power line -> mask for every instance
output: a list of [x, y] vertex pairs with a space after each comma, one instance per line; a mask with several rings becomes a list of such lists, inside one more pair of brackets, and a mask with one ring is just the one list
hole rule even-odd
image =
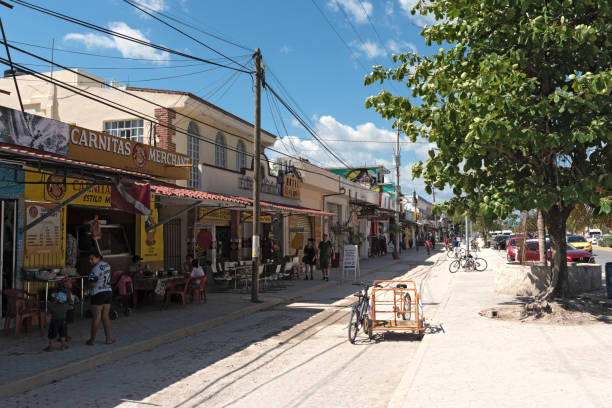
[[323, 17], [327, 23], [345, 46], [349, 51], [351, 55], [355, 60], [362, 68], [363, 70], [367, 72], [368, 70], [356, 56], [353, 50], [339, 33], [328, 18], [323, 11], [317, 4], [315, 0], [311, 0], [311, 1], [316, 8]]
[[[195, 64], [171, 65], [167, 66], [151, 67], [112, 67], [104, 66], [106, 67], [86, 66], [72, 66], [71, 68], [75, 69], [92, 70], [148, 70], [171, 69], [193, 67], [206, 65], [201, 63], [193, 63]], [[23, 62], [20, 62], [21, 64], [29, 66], [33, 66], [44, 67], [49, 65]], [[234, 58], [243, 58], [247, 56], [247, 55], [241, 55]], [[17, 42], [7, 41], [12, 44]], [[219, 67], [212, 69], [221, 69]]]
[[216, 50], [208, 45], [174, 26], [167, 22], [154, 15], [128, 0], [123, 0], [124, 2], [146, 14], [165, 25], [185, 36], [189, 38], [213, 52], [223, 57], [237, 65], [247, 70], [247, 68], [233, 59]]
[[368, 21], [380, 43], [387, 55], [390, 55], [390, 53], [386, 47], [384, 43], [375, 26], [370, 18], [369, 14], [365, 8], [364, 3], [360, 0], [358, 0], [359, 3], [366, 16]]
[[217, 66], [249, 74], [253, 72], [222, 64], [206, 59], [194, 56], [175, 50], [153, 43], [133, 37], [96, 25], [92, 23], [51, 10], [33, 4], [22, 0], [9, 0], [15, 3], [39, 12], [53, 17], [79, 25], [88, 28], [116, 37], [142, 45], [148, 47], [176, 55]]
[[[252, 51], [253, 49], [252, 47], [248, 47], [237, 42], [229, 40], [220, 36], [203, 30], [198, 27], [185, 22], [168, 14], [163, 13], [155, 10], [139, 2], [138, 4], [142, 7], [145, 8], [155, 14], [163, 16], [170, 20], [197, 31], [203, 34], [224, 42], [230, 44], [247, 51]], [[189, 17], [193, 19], [190, 15]]]
[[[88, 99], [144, 120], [148, 120], [156, 125], [172, 130], [184, 135], [194, 137], [199, 140], [231, 151], [238, 152], [237, 148], [230, 147], [224, 144], [220, 144], [213, 140], [199, 135], [195, 135], [189, 131], [175, 125], [169, 125], [161, 122], [156, 118], [108, 99], [71, 85], [64, 82], [21, 65], [22, 64], [14, 64], [19, 68], [25, 72], [46, 82], [52, 83], [61, 88]], [[237, 134], [229, 132], [209, 123], [203, 122], [194, 118], [193, 120], [200, 123], [252, 143], [249, 139]], [[130, 93], [119, 88], [110, 86], [112, 88], [123, 92], [136, 98], [141, 99], [152, 104], [172, 111], [182, 116], [189, 117], [179, 113], [170, 108], [164, 107], [154, 102]], [[283, 155], [301, 162], [302, 158], [292, 156], [286, 152], [282, 152], [271, 147], [265, 147], [271, 151]], [[311, 170], [301, 169], [303, 171], [320, 175], [331, 179], [337, 182], [338, 179], [322, 173], [316, 172]], [[0, 62], [9, 65], [9, 60], [0, 57]], [[255, 154], [247, 152], [240, 152], [252, 158]], [[275, 162], [268, 160], [272, 164], [282, 165], [282, 162]], [[95, 81], [97, 79], [78, 73]], [[19, 49], [13, 46], [8, 46], [12, 48]]]

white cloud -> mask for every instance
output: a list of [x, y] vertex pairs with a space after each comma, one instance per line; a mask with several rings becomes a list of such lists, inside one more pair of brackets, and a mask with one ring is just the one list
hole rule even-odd
[[394, 14], [394, 3], [391, 1], [387, 1], [385, 4], [385, 15], [389, 16]]
[[435, 17], [431, 14], [424, 16], [417, 12], [414, 16], [411, 13], [412, 8], [417, 4], [419, 0], [398, 0], [400, 4], [400, 7], [404, 10], [405, 14], [411, 18], [417, 25], [422, 26], [426, 25], [426, 24], [430, 26], [436, 22]]
[[280, 53], [286, 55], [293, 51], [293, 49], [287, 45], [282, 45], [280, 49]]
[[380, 46], [378, 42], [368, 40], [363, 43], [353, 43], [353, 45], [361, 51], [364, 52], [369, 59], [373, 59], [377, 57], [383, 56], [386, 54], [386, 50]]
[[403, 52], [409, 51], [417, 53], [417, 49], [415, 45], [409, 42], [399, 41], [397, 41], [392, 39], [387, 42], [387, 47], [392, 53], [396, 53], [397, 54]]
[[361, 2], [358, 0], [332, 0], [327, 4], [331, 9], [335, 11], [339, 11], [339, 7], [342, 7], [352, 20], [357, 23], [364, 23], [368, 22], [367, 17], [372, 15], [373, 8], [372, 4], [366, 1], [361, 0]]
[[[152, 48], [123, 39], [115, 37], [98, 34], [93, 34], [69, 33], [64, 36], [64, 41], [74, 41], [82, 43], [88, 50], [101, 48], [114, 49], [120, 52], [123, 57], [136, 58], [144, 58], [154, 60], [155, 63], [162, 64], [168, 63], [165, 60], [169, 59], [169, 54], [165, 51], [159, 52]], [[109, 29], [146, 42], [150, 42], [141, 31], [130, 27], [125, 22], [110, 22], [108, 25]]]
[[160, 12], [168, 9], [169, 7], [165, 0], [135, 0], [134, 2], [139, 5], [141, 5], [149, 11]]
[[301, 128], [301, 125], [297, 119], [293, 118], [291, 121], [292, 126], [299, 128]]

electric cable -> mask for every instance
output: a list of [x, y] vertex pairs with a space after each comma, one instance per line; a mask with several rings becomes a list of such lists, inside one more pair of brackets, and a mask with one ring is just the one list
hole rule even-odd
[[176, 55], [217, 66], [249, 74], [252, 74], [252, 72], [219, 63], [206, 59], [191, 55], [153, 43], [123, 34], [74, 17], [69, 16], [22, 0], [8, 0], [12, 2], [50, 16], [79, 25], [91, 29], [119, 38], [148, 47]]
[[379, 34], [364, 5], [362, 1], [363, 0], [358, 0], [359, 3], [369, 23], [373, 30], [381, 45], [385, 51], [387, 55], [391, 54], [384, 44], [384, 42]]

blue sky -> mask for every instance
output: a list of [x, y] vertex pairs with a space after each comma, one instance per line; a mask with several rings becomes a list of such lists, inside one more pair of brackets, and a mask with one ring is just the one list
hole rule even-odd
[[[417, 0], [313, 0], [288, 0], [227, 0], [223, 1], [191, 0], [136, 0], [144, 5], [246, 48], [224, 42], [198, 31], [172, 23], [216, 50], [242, 64], [248, 63], [254, 48], [260, 47], [267, 69], [267, 78], [278, 92], [286, 89], [317, 133], [350, 165], [381, 164], [391, 167], [393, 147], [395, 135], [390, 124], [373, 111], [364, 109], [365, 98], [380, 91], [380, 86], [363, 87], [363, 78], [373, 65], [391, 66], [390, 53], [413, 51], [426, 54], [430, 53], [419, 34], [421, 26], [432, 21], [424, 16], [411, 16], [409, 11]], [[251, 77], [225, 69], [210, 70], [210, 66], [116, 39], [101, 33], [47, 16], [17, 5], [13, 10], [2, 9], [1, 14], [8, 39], [33, 45], [14, 44], [50, 59], [51, 49], [31, 46], [48, 47], [55, 41], [54, 59], [63, 65], [82, 68], [108, 80], [112, 79], [134, 86], [190, 91], [249, 121], [253, 121], [253, 95]], [[30, 0], [36, 4], [133, 36], [196, 56], [232, 65], [229, 61], [145, 15], [121, 0], [77, 1], [72, 0], [50, 1]], [[276, 149], [307, 158], [316, 164], [338, 167], [339, 163], [327, 155], [281, 106], [282, 122], [269, 111], [275, 109], [264, 92], [262, 96], [262, 127], [280, 136]], [[425, 158], [429, 145], [423, 142], [416, 144], [402, 143], [401, 184], [404, 192], [415, 190], [425, 197], [422, 181], [411, 181], [409, 165], [420, 158]], [[12, 58], [19, 63], [42, 64], [28, 57], [13, 51]], [[386, 88], [395, 93], [409, 94], [405, 87], [397, 83]], [[63, 50], [100, 54], [106, 57], [74, 54]], [[32, 69], [48, 72], [48, 66], [30, 65]], [[438, 200], [448, 194], [437, 194]]]

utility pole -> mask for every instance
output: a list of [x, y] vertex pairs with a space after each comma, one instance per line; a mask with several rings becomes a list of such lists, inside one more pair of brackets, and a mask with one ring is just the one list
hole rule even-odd
[[263, 71], [261, 61], [261, 53], [259, 48], [257, 48], [254, 55], [255, 67], [255, 96], [254, 100], [255, 106], [254, 133], [254, 156], [253, 165], [254, 171], [253, 194], [252, 236], [252, 279], [251, 302], [257, 303], [261, 302], [258, 297], [259, 289], [260, 242], [260, 238], [259, 234], [260, 228], [260, 189], [261, 183], [260, 154], [260, 147], [261, 143], [260, 138], [261, 112], [261, 84], [263, 75]]
[[465, 223], [466, 249], [466, 253], [468, 257], [470, 253], [469, 238], [469, 219], [467, 214], [465, 217]]
[[[437, 234], [437, 217], [434, 213], [434, 235], [433, 233], [434, 242], [436, 242], [438, 241]], [[432, 186], [432, 192], [433, 204], [435, 207], [435, 187]]]
[[394, 251], [394, 258], [399, 257], [400, 241], [400, 236], [401, 232], [400, 225], [400, 190], [399, 186], [400, 180], [400, 131], [399, 122], [398, 120], [397, 129], [396, 147], [395, 162], [396, 171], [395, 190], [396, 210], [395, 214], [396, 230], [395, 234]]
[[418, 249], [416, 238], [416, 234], [415, 232], [418, 227], [417, 214], [417, 200], [416, 193], [413, 189], [413, 212], [414, 216], [413, 219], [415, 224], [412, 230], [412, 234], [413, 244], [415, 248], [416, 252]]

